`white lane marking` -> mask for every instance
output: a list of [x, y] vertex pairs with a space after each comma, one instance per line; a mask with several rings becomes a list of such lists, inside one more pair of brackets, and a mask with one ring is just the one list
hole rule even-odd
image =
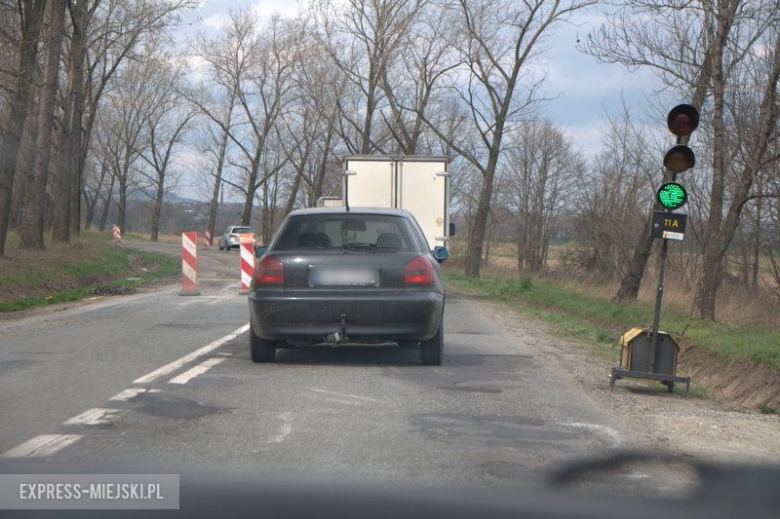
[[608, 438], [617, 444], [622, 443], [622, 439], [619, 433], [615, 430], [609, 427], [603, 425], [587, 423], [564, 423], [563, 426], [584, 430], [604, 436]]
[[238, 297], [237, 294], [234, 293], [229, 295], [203, 295], [196, 298], [181, 302], [176, 305], [179, 306], [186, 306], [194, 304], [203, 303], [207, 305], [212, 305], [224, 302], [224, 301]]
[[110, 398], [109, 401], [119, 401], [126, 402], [131, 399], [140, 394], [149, 393], [158, 393], [160, 389], [144, 388], [128, 388]]
[[292, 431], [292, 415], [288, 412], [284, 412], [279, 415], [280, 420], [283, 422], [281, 428], [280, 432], [275, 437], [270, 440], [270, 443], [279, 443], [283, 442]]
[[628, 473], [630, 474], [625, 474], [621, 476], [625, 478], [628, 479], [647, 479], [652, 477], [648, 474], [640, 473]]
[[180, 368], [184, 365], [216, 349], [233, 339], [249, 330], [249, 323], [225, 336], [216, 340], [209, 344], [182, 357], [135, 380], [134, 383], [138, 384], [149, 383], [173, 372]]
[[82, 435], [49, 434], [51, 435], [41, 435], [33, 438], [4, 453], [0, 457], [5, 458], [38, 457], [43, 457], [52, 455], [64, 448], [74, 443], [80, 439]]
[[205, 373], [213, 367], [226, 360], [226, 357], [213, 357], [192, 368], [184, 373], [177, 376], [168, 382], [172, 384], [185, 384], [193, 378]]
[[235, 295], [237, 294], [232, 294], [230, 295], [215, 297], [214, 300], [205, 302], [207, 303], [205, 304], [209, 306], [221, 303], [226, 300], [232, 299], [239, 296]]
[[360, 402], [352, 401], [335, 398], [326, 398], [325, 401], [327, 402], [343, 404], [352, 405], [364, 405]]
[[123, 411], [117, 409], [101, 408], [93, 408], [63, 422], [64, 425], [101, 425], [110, 423], [112, 419], [123, 413]]
[[308, 390], [315, 392], [332, 395], [345, 398], [351, 398], [355, 399], [362, 400], [374, 403], [383, 403], [379, 400], [359, 395], [347, 394], [320, 389], [307, 387]]

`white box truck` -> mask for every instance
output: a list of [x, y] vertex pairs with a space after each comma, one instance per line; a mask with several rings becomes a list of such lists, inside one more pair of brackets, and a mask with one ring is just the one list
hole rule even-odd
[[410, 212], [420, 225], [426, 237], [431, 251], [436, 246], [447, 246], [451, 234], [449, 216], [450, 184], [448, 170], [449, 158], [442, 156], [398, 156], [355, 155], [344, 158], [344, 173], [342, 191], [342, 204], [351, 207], [372, 207], [405, 209]]

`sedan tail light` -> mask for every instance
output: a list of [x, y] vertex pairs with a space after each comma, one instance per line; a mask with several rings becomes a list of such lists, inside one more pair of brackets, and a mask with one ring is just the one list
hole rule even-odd
[[284, 285], [284, 266], [282, 262], [275, 257], [266, 255], [262, 257], [255, 267], [255, 280], [258, 285]]
[[230, 234], [229, 237], [231, 239], [237, 239], [240, 237], [236, 234]]
[[426, 257], [421, 255], [414, 258], [406, 263], [404, 271], [404, 279], [406, 285], [429, 285], [433, 283], [433, 275], [434, 277], [433, 267], [430, 262]]

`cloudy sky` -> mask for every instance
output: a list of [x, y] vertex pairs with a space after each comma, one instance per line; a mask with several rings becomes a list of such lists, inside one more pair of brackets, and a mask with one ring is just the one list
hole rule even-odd
[[[620, 111], [623, 100], [639, 117], [647, 100], [646, 96], [652, 95], [652, 77], [646, 71], [630, 72], [619, 64], [602, 64], [576, 50], [577, 37], [584, 38], [606, 18], [599, 7], [578, 12], [568, 23], [557, 25], [548, 42], [549, 49], [540, 57], [548, 73], [545, 95], [554, 99], [546, 103], [543, 112], [572, 137], [587, 156], [592, 157], [601, 150], [601, 130], [604, 125], [605, 111], [615, 113]], [[253, 8], [260, 16], [267, 16], [275, 12], [292, 17], [298, 12], [299, 2], [279, 0], [202, 0], [189, 30], [214, 31], [227, 22], [229, 10], [244, 7]]]

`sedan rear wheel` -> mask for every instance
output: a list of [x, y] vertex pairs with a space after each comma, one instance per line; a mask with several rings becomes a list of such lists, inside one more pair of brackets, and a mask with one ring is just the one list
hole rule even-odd
[[443, 318], [439, 326], [437, 333], [429, 340], [420, 342], [420, 362], [424, 365], [441, 365], [442, 361], [444, 344], [443, 339], [444, 334], [443, 329]]
[[250, 348], [252, 361], [256, 363], [261, 363], [274, 362], [276, 350], [276, 345], [275, 341], [266, 340], [261, 338], [256, 335], [250, 325]]

